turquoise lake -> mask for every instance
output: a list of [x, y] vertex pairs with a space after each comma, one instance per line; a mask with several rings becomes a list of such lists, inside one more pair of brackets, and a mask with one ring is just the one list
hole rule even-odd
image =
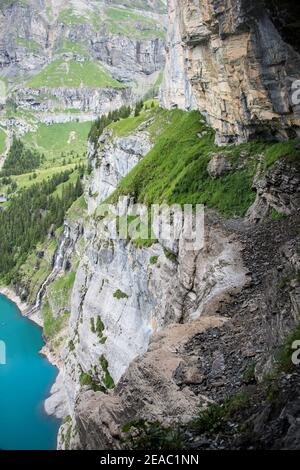
[[58, 371], [46, 358], [38, 353], [44, 344], [41, 329], [35, 324], [22, 316], [16, 305], [0, 294], [0, 339], [2, 347], [4, 341], [6, 348], [6, 364], [2, 365], [0, 356], [0, 449], [9, 450], [50, 450], [56, 448], [56, 439], [60, 421], [53, 417], [47, 416], [44, 410], [43, 402], [49, 394], [50, 389], [54, 382]]

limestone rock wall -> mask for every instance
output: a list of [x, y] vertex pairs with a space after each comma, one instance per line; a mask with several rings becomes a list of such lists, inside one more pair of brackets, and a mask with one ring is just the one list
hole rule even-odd
[[299, 78], [300, 68], [300, 57], [293, 45], [286, 43], [274, 23], [272, 13], [266, 9], [262, 1], [226, 0], [169, 0], [169, 28], [167, 46], [167, 62], [162, 92], [162, 104], [167, 107], [177, 106], [187, 108], [196, 105], [216, 131], [217, 143], [222, 143], [235, 141], [242, 142], [254, 137], [275, 138], [282, 139], [299, 134], [300, 115], [298, 105], [292, 102], [292, 83]]

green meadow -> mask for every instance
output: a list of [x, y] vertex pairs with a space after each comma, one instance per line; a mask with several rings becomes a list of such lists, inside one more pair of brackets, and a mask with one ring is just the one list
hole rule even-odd
[[[44, 88], [42, 87], [54, 88], [65, 87], [74, 88], [82, 86], [89, 87], [107, 87], [122, 88], [123, 85], [112, 77], [102, 66], [92, 60], [77, 61], [73, 59], [57, 59], [47, 65], [36, 75], [27, 82], [27, 86], [33, 88]], [[68, 43], [66, 47], [71, 47]]]
[[24, 143], [36, 149], [41, 153], [45, 155], [44, 167], [50, 167], [54, 164], [62, 164], [62, 160], [65, 158], [72, 157], [72, 163], [79, 160], [82, 160], [86, 151], [87, 139], [91, 124], [90, 122], [69, 122], [65, 123], [48, 125], [43, 123], [39, 124], [36, 132], [30, 132], [24, 135], [23, 139]]

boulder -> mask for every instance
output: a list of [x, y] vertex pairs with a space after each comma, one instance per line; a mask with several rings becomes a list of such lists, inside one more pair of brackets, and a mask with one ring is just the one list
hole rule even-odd
[[226, 156], [222, 154], [217, 154], [213, 155], [209, 163], [207, 168], [209, 175], [213, 178], [217, 178], [223, 176], [229, 172], [231, 168], [231, 164], [228, 160]]

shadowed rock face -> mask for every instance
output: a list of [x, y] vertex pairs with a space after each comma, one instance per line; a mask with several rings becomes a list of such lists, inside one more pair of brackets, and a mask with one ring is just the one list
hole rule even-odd
[[270, 0], [264, 2], [261, 0], [265, 5], [276, 27], [282, 36], [282, 38], [299, 52], [300, 52], [300, 39], [299, 35], [300, 19], [300, 5], [292, 0]]
[[162, 102], [167, 107], [178, 106], [186, 108], [198, 107], [216, 130], [218, 143], [238, 141], [242, 142], [257, 137], [283, 139], [299, 134], [300, 119], [299, 108], [292, 100], [292, 83], [300, 77], [300, 59], [297, 41], [292, 39], [292, 27], [288, 26], [290, 19], [288, 15], [282, 17], [280, 13], [283, 9], [273, 2], [268, 10], [262, 1], [250, 1], [182, 0], [169, 0], [169, 25], [166, 72], [162, 92]]

